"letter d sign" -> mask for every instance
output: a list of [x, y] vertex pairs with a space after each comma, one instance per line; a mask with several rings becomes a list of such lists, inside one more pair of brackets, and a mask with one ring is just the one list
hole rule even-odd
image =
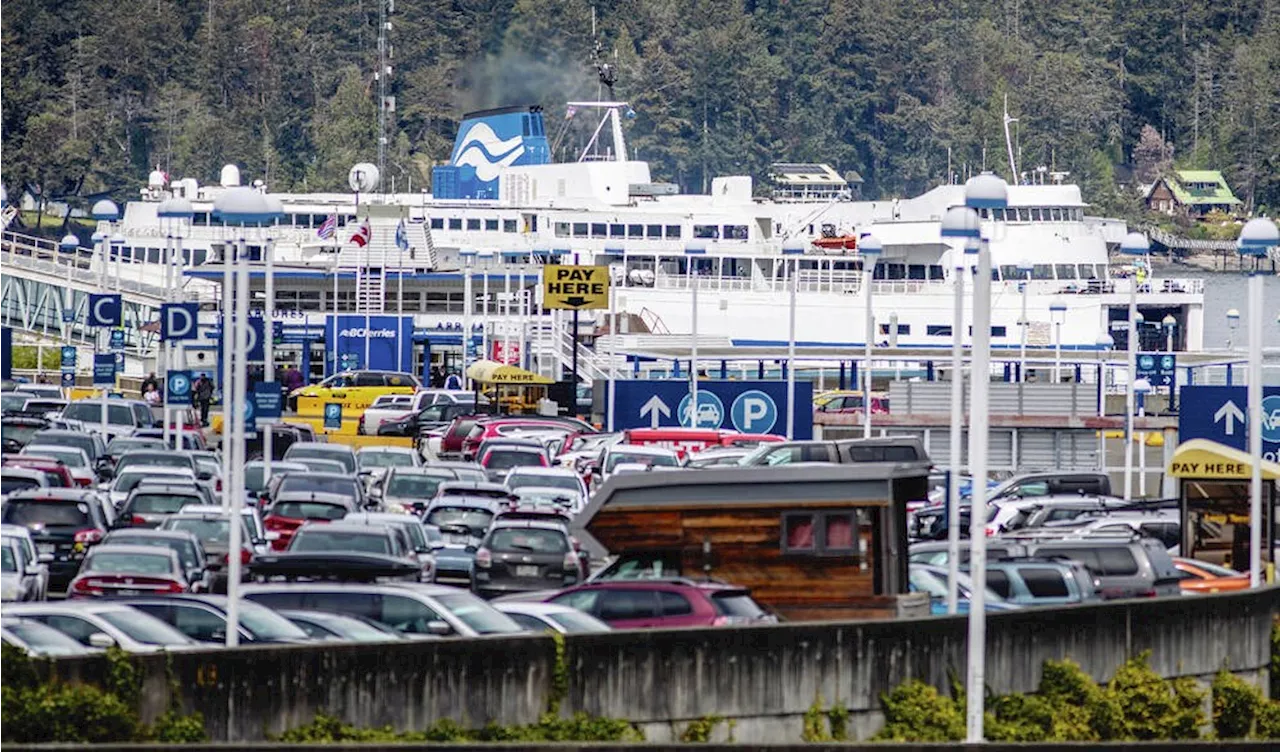
[[166, 341], [189, 340], [198, 339], [198, 303], [192, 303], [161, 304], [161, 338]]

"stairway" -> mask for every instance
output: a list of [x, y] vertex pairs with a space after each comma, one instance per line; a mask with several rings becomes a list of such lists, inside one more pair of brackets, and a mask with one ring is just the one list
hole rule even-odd
[[385, 268], [370, 269], [366, 267], [358, 270], [356, 289], [356, 313], [382, 313], [385, 305]]

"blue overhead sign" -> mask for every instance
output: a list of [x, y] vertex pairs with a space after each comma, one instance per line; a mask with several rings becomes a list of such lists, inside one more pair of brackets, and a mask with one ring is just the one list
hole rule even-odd
[[281, 385], [276, 382], [255, 382], [253, 390], [253, 402], [258, 427], [268, 426], [279, 420], [282, 414], [282, 396]]
[[188, 406], [192, 404], [192, 376], [190, 370], [176, 370], [168, 372], [167, 377], [166, 403], [171, 406]]
[[[1179, 440], [1206, 439], [1244, 451], [1248, 451], [1248, 416], [1247, 389], [1243, 386], [1183, 386], [1180, 391], [1181, 407], [1179, 418]], [[1262, 433], [1264, 458], [1275, 462], [1280, 452], [1280, 387], [1263, 386]]]
[[161, 305], [160, 315], [161, 327], [161, 336], [164, 341], [174, 341], [198, 339], [198, 325], [199, 303], [168, 303]]
[[1146, 378], [1152, 387], [1168, 387], [1176, 385], [1176, 356], [1171, 353], [1139, 353], [1136, 360], [1136, 378]]
[[[247, 360], [253, 362], [265, 361], [264, 334], [265, 327], [263, 318], [252, 316], [248, 318]], [[221, 342], [222, 331], [220, 324], [214, 334], [214, 338]]]
[[121, 295], [115, 294], [89, 294], [88, 325], [96, 327], [117, 327], [122, 325], [122, 302]]
[[[785, 435], [787, 427], [787, 383], [782, 381], [699, 381], [697, 404], [693, 404], [689, 382], [682, 380], [628, 380], [616, 382], [614, 424], [619, 429], [631, 428], [690, 427], [736, 430], [745, 433], [769, 433]], [[795, 389], [796, 419], [794, 429], [794, 439], [812, 438], [812, 383], [796, 382]]]
[[116, 358], [114, 354], [110, 353], [100, 353], [94, 355], [93, 368], [93, 386], [114, 386], [115, 382], [116, 366]]
[[376, 315], [326, 315], [324, 334], [327, 352], [338, 354], [338, 362], [334, 364], [339, 370], [359, 368], [386, 370], [411, 369], [413, 362], [412, 344], [413, 332], [413, 316]]
[[62, 346], [60, 356], [60, 362], [62, 370], [67, 370], [74, 371], [77, 363], [77, 349], [73, 346]]
[[111, 330], [109, 337], [110, 348], [114, 351], [124, 349], [125, 333], [123, 329], [116, 328]]

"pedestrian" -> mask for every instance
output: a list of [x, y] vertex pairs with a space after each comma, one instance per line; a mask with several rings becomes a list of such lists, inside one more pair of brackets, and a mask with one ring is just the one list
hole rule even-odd
[[143, 398], [151, 407], [159, 406], [161, 402], [161, 396], [159, 391], [155, 384], [151, 384], [144, 391]]
[[301, 388], [305, 385], [305, 381], [300, 371], [295, 366], [291, 365], [285, 370], [281, 381], [289, 392]]
[[157, 389], [159, 383], [155, 372], [151, 372], [141, 383], [140, 391], [143, 393], [144, 397], [149, 390]]
[[462, 390], [462, 379], [455, 373], [451, 373], [444, 379], [443, 388], [449, 390]]
[[201, 425], [207, 427], [209, 424], [208, 415], [212, 399], [214, 387], [212, 380], [204, 374], [200, 374], [193, 385], [193, 400], [200, 413]]

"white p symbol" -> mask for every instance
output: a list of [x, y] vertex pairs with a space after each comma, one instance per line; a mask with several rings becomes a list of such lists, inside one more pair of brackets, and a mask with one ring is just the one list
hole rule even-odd
[[749, 426], [766, 417], [768, 413], [769, 407], [765, 401], [757, 398], [749, 398], [743, 401], [743, 412], [744, 424]]

